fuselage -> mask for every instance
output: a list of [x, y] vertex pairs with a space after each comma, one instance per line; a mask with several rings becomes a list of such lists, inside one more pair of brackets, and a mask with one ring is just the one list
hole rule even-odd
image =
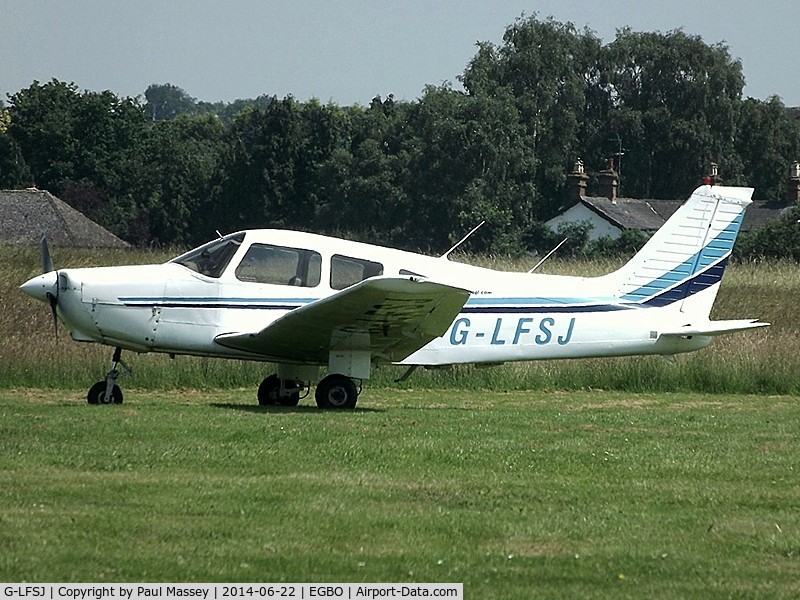
[[42, 275], [24, 284], [22, 290], [45, 301], [49, 295], [57, 297], [57, 314], [75, 340], [101, 343], [141, 352], [156, 352], [282, 362], [282, 356], [266, 354], [253, 355], [214, 342], [218, 335], [260, 330], [289, 312], [331, 295], [367, 278], [384, 276], [422, 278], [471, 290], [470, 298], [445, 334], [404, 359], [401, 364], [436, 365], [642, 354], [673, 354], [703, 348], [711, 339], [705, 336], [659, 337], [659, 327], [674, 327], [681, 317], [676, 306], [645, 306], [615, 297], [608, 277], [579, 277], [503, 272], [403, 251], [307, 233], [279, 230], [250, 230], [216, 240], [163, 264], [132, 266], [64, 269]]

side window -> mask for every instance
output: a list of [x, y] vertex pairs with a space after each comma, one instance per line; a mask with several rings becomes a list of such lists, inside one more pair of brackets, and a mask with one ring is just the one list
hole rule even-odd
[[249, 282], [306, 287], [313, 287], [319, 284], [321, 277], [321, 256], [313, 251], [262, 244], [253, 244], [248, 250], [234, 272], [238, 280]]
[[339, 290], [346, 288], [368, 278], [378, 276], [383, 274], [383, 265], [379, 263], [363, 259], [348, 257], [340, 255], [334, 255], [331, 260], [331, 269], [330, 284], [331, 288]]

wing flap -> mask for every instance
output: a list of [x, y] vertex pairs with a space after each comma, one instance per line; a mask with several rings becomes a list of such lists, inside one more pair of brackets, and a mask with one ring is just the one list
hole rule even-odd
[[434, 339], [444, 334], [469, 297], [468, 290], [438, 283], [410, 278], [379, 277], [369, 279], [328, 297], [291, 311], [259, 331], [228, 333], [217, 336], [214, 341], [225, 346], [277, 360], [326, 364], [331, 350], [370, 351], [375, 356], [394, 362], [402, 360]]

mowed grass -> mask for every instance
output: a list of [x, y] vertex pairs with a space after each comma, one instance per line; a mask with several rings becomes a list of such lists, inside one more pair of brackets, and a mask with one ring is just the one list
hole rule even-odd
[[131, 389], [123, 406], [88, 406], [81, 391], [0, 390], [0, 581], [128, 581], [463, 582], [466, 599], [797, 597], [800, 593], [800, 492], [797, 441], [800, 437], [800, 412], [796, 397], [778, 396], [526, 391], [508, 392], [370, 389], [368, 401], [355, 411], [319, 411], [306, 400], [297, 410], [253, 407], [251, 390], [157, 392]]
[[[87, 406], [85, 390], [107, 370], [111, 349], [71, 342], [62, 326], [56, 343], [48, 307], [23, 296], [16, 287], [39, 270], [38, 250], [0, 247], [0, 581], [462, 581], [466, 598], [622, 598], [797, 597], [800, 593], [800, 489], [797, 483], [800, 374], [800, 266], [783, 262], [730, 266], [712, 315], [716, 318], [759, 317], [774, 324], [765, 330], [722, 337], [705, 350], [669, 363], [658, 357], [546, 362], [416, 373], [402, 386], [392, 382], [403, 370], [381, 368], [367, 384], [356, 411], [318, 411], [309, 398], [297, 409], [263, 409], [255, 406], [255, 387], [272, 366], [234, 361], [125, 354], [134, 376], [120, 381], [127, 398], [122, 406]], [[56, 267], [161, 262], [172, 253], [54, 250]], [[542, 271], [593, 275], [614, 269], [615, 263], [550, 263]], [[489, 263], [522, 271], [532, 265], [493, 260]]]

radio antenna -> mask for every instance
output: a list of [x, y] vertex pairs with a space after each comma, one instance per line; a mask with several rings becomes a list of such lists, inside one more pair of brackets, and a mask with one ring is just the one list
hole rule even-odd
[[482, 221], [476, 226], [459, 241], [440, 257], [442, 259], [448, 259], [449, 255], [462, 244], [474, 233], [482, 226], [486, 223]]
[[532, 273], [540, 266], [553, 254], [570, 238], [566, 237], [560, 242], [541, 259], [534, 267], [530, 269], [527, 273]]

